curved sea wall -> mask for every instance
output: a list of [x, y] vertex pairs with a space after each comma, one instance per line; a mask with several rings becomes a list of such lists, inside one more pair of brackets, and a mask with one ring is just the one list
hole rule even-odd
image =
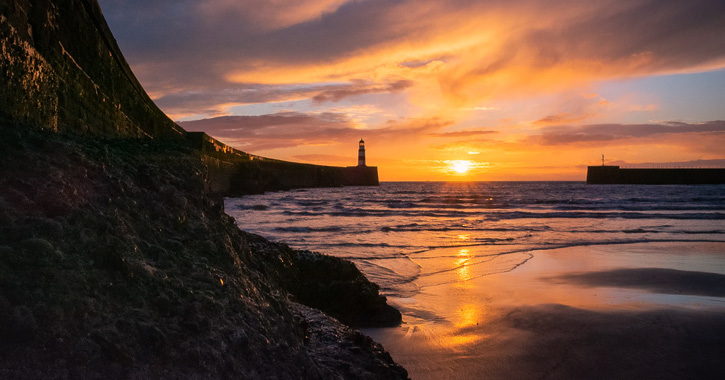
[[251, 155], [232, 148], [201, 132], [187, 132], [172, 121], [153, 103], [133, 74], [120, 51], [103, 17], [98, 3], [94, 0], [62, 0], [46, 1], [14, 0], [0, 4], [0, 118], [32, 128], [107, 138], [143, 137], [147, 138], [186, 139], [192, 146], [201, 151], [204, 158], [212, 167], [208, 174], [212, 189], [223, 195], [235, 195], [296, 188], [378, 184], [377, 167], [346, 168], [293, 163]]
[[119, 49], [95, 0], [54, 0], [50, 1], [12, 0], [0, 4], [0, 91], [0, 115], [36, 128], [106, 137], [181, 137], [185, 132], [171, 120], [153, 103], [134, 76]]
[[[289, 378], [330, 379], [334, 378], [397, 379], [408, 377], [380, 345], [347, 326], [386, 326], [400, 324], [400, 314], [386, 303], [377, 286], [366, 279], [350, 262], [314, 253], [297, 251], [239, 230], [233, 219], [225, 214], [217, 189], [237, 177], [225, 168], [239, 169], [238, 162], [203, 152], [188, 142], [186, 134], [156, 108], [132, 75], [108, 31], [95, 0], [14, 1], [0, 3], [0, 225], [0, 378], [114, 379]], [[221, 168], [214, 174], [213, 159]], [[268, 186], [260, 182], [257, 192]]]

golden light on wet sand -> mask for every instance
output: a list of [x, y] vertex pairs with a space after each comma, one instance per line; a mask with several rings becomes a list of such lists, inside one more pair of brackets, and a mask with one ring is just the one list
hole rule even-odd
[[458, 258], [455, 263], [457, 277], [460, 282], [459, 286], [466, 286], [465, 282], [471, 279], [472, 277], [471, 271], [468, 265], [471, 258], [469, 249], [461, 248], [458, 253]]

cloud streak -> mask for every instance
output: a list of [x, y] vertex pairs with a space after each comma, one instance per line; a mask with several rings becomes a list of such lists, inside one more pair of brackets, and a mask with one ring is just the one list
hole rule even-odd
[[371, 129], [359, 129], [345, 114], [337, 113], [307, 114], [295, 112], [279, 112], [281, 113], [256, 116], [226, 116], [178, 123], [185, 129], [191, 131], [203, 131], [236, 147], [252, 153], [266, 150], [304, 146], [327, 145], [351, 142], [362, 137], [380, 140], [397, 140], [411, 136], [419, 136], [450, 125], [450, 121], [435, 119], [412, 119], [400, 121], [391, 121], [380, 127]]
[[384, 93], [397, 93], [412, 86], [413, 82], [410, 80], [399, 80], [394, 82], [382, 85], [371, 84], [363, 81], [353, 81], [351, 84], [337, 87], [332, 89], [325, 89], [313, 97], [312, 100], [317, 103], [334, 102], [338, 102], [345, 98], [367, 94]]
[[707, 133], [720, 136], [725, 135], [725, 121], [720, 120], [697, 124], [677, 122], [672, 122], [652, 124], [635, 124], [631, 125], [619, 124], [607, 124], [589, 125], [574, 127], [549, 127], [543, 130], [543, 134], [533, 137], [533, 140], [545, 145], [559, 145], [594, 142], [600, 142], [635, 139], [675, 134], [679, 135]]
[[470, 137], [477, 136], [495, 134], [500, 132], [492, 130], [476, 130], [465, 130], [459, 131], [449, 132], [429, 133], [428, 136], [435, 137], [451, 138]]

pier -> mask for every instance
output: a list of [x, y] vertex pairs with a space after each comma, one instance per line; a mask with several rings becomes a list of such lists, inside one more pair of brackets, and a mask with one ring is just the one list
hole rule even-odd
[[725, 184], [725, 168], [621, 168], [618, 166], [588, 166], [586, 184], [655, 184], [659, 185], [664, 184]]

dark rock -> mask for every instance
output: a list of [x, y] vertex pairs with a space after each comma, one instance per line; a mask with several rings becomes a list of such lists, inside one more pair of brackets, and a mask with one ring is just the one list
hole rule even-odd
[[62, 259], [62, 255], [60, 252], [56, 251], [52, 244], [46, 240], [38, 238], [31, 238], [19, 242], [14, 254], [9, 259], [11, 265], [31, 265], [44, 266], [56, 264]]
[[112, 238], [105, 246], [99, 247], [92, 251], [93, 255], [92, 257], [96, 266], [107, 271], [124, 273], [128, 272], [125, 254], [126, 249], [123, 247], [124, 243], [116, 238]]
[[55, 220], [48, 218], [37, 217], [33, 218], [27, 218], [20, 223], [24, 224], [24, 228], [30, 229], [35, 237], [53, 240], [63, 239], [62, 238], [64, 234], [64, 229], [61, 223]]
[[12, 225], [14, 219], [13, 218], [8, 211], [4, 208], [2, 204], [0, 204], [0, 227], [6, 227]]
[[73, 359], [78, 362], [82, 365], [86, 365], [90, 364], [93, 360], [98, 360], [102, 354], [101, 346], [92, 340], [87, 338], [82, 338], [78, 340], [73, 351], [77, 354]]
[[19, 344], [26, 344], [34, 339], [38, 329], [35, 318], [32, 311], [27, 306], [18, 306], [10, 308], [4, 309], [0, 313], [0, 338], [8, 342]]
[[95, 233], [92, 229], [88, 228], [83, 228], [80, 232], [79, 236], [81, 244], [90, 244], [94, 242], [97, 238]]
[[146, 347], [152, 352], [157, 355], [159, 355], [165, 352], [167, 344], [167, 339], [165, 334], [160, 329], [153, 325], [148, 323], [139, 323], [137, 327], [139, 338], [139, 342]]
[[389, 327], [401, 325], [402, 317], [399, 311], [387, 304], [386, 298], [379, 293], [379, 287], [367, 279], [352, 262], [339, 258], [307, 251], [296, 251], [283, 244], [272, 244], [257, 235], [249, 235], [250, 245], [260, 251], [264, 251], [269, 256], [277, 258], [268, 261], [266, 270], [274, 270], [281, 286], [294, 295], [296, 300], [302, 304], [322, 310], [349, 326], [358, 327]]
[[250, 346], [249, 338], [246, 333], [242, 330], [238, 330], [233, 332], [229, 339], [231, 348], [235, 351], [239, 351], [244, 352], [248, 350]]
[[297, 274], [295, 284], [290, 288], [290, 292], [297, 296], [301, 303], [320, 309], [350, 326], [357, 327], [375, 327], [398, 326], [402, 321], [401, 313], [386, 303], [386, 298], [379, 294], [379, 287], [365, 278], [352, 262], [335, 257], [307, 252], [298, 252], [297, 259], [292, 266]]
[[102, 350], [107, 359], [113, 362], [119, 363], [125, 366], [129, 366], [133, 364], [134, 360], [134, 355], [128, 348], [123, 345], [121, 336], [116, 328], [112, 326], [107, 326], [93, 331], [90, 335], [92, 340], [101, 347]]
[[168, 239], [166, 242], [165, 246], [168, 251], [175, 255], [178, 254], [182, 253], [185, 249], [185, 248], [184, 244], [179, 241], [175, 239]]
[[[400, 379], [408, 379], [407, 370], [395, 363], [379, 344], [357, 331], [342, 326], [327, 323], [329, 317], [316, 310], [297, 304], [295, 311], [307, 321], [309, 338], [308, 342], [309, 350], [324, 358], [324, 365], [342, 378]], [[339, 347], [345, 347], [341, 351]]]
[[0, 245], [0, 263], [4, 262], [8, 263], [13, 261], [14, 260], [15, 252], [13, 248], [9, 246], [2, 245], [1, 247]]
[[154, 298], [152, 304], [155, 309], [159, 314], [163, 316], [167, 316], [171, 314], [172, 308], [172, 302], [168, 296], [164, 294], [161, 294]]

